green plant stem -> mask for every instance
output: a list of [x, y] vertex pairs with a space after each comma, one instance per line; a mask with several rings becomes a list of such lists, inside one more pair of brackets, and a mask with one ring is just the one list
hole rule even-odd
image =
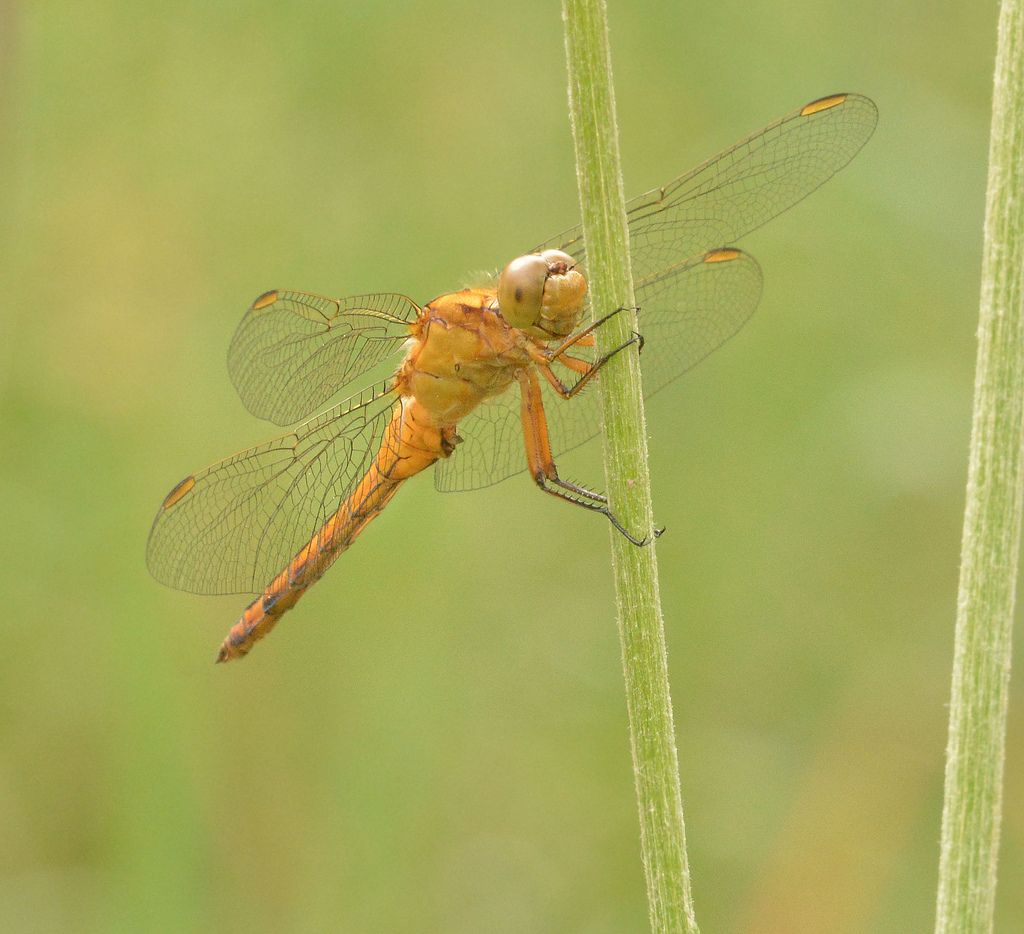
[[[612, 532], [612, 555], [643, 861], [652, 931], [661, 932], [697, 932], [691, 894], [656, 559], [654, 546], [637, 547], [617, 532]], [[570, 102], [592, 307], [604, 311], [634, 304], [604, 0], [563, 0]], [[626, 352], [601, 373], [600, 384], [604, 415], [604, 453], [607, 488], [611, 507], [634, 536], [654, 535], [639, 361], [637, 353]], [[598, 330], [603, 351], [627, 342], [638, 327], [634, 311], [618, 315]]]
[[1024, 262], [1024, 24], [1021, 0], [1003, 0], [1000, 13], [993, 101], [973, 420], [967, 488], [952, 682], [937, 909], [936, 931], [945, 934], [992, 931], [993, 923], [1015, 590], [1018, 570], [1022, 504], [1022, 445], [1024, 441], [1024, 315], [1022, 309]]

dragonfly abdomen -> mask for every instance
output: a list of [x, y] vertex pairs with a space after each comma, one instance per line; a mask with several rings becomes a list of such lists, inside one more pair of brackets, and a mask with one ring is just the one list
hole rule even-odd
[[431, 427], [418, 401], [405, 397], [396, 407], [375, 459], [353, 491], [256, 600], [246, 608], [221, 645], [217, 659], [218, 663], [245, 656], [255, 644], [269, 633], [279, 620], [351, 545], [366, 526], [379, 515], [404, 482], [451, 452], [454, 442], [447, 436], [455, 434]]

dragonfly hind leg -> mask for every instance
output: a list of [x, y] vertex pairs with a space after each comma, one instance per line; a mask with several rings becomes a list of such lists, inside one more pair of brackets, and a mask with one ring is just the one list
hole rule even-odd
[[531, 476], [540, 489], [549, 494], [570, 503], [606, 516], [616, 530], [634, 545], [645, 546], [664, 531], [657, 528], [653, 534], [639, 538], [629, 532], [611, 510], [605, 495], [588, 489], [579, 484], [560, 478], [551, 453], [546, 420], [542, 400], [540, 383], [534, 370], [520, 372], [519, 379], [522, 396], [522, 418], [526, 451]]
[[[653, 534], [638, 539], [628, 531], [607, 505], [607, 497], [602, 494], [596, 494], [568, 481], [561, 480], [557, 474], [553, 477], [547, 476], [542, 469], [534, 474], [534, 479], [540, 489], [549, 494], [575, 505], [603, 514], [611, 523], [615, 529], [634, 545], [641, 547], [650, 544], [653, 539], [659, 537], [663, 529], [655, 529]], [[582, 497], [590, 497], [589, 501]], [[553, 463], [550, 468], [554, 470]]]

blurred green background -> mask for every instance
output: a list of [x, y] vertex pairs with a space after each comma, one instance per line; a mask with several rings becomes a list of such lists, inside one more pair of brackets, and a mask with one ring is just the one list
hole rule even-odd
[[[268, 287], [292, 287], [337, 295], [389, 289], [427, 300], [574, 222], [578, 214], [557, 3], [64, 3], [0, 3], [0, 344], [3, 651], [0, 656], [0, 928], [7, 931], [635, 932], [646, 924], [605, 523], [539, 495], [524, 476], [483, 492], [439, 495], [427, 475], [412, 484], [247, 662], [215, 668], [213, 654], [247, 598], [201, 598], [168, 590], [149, 578], [142, 558], [150, 521], [164, 493], [187, 472], [274, 434], [242, 409], [225, 371], [226, 346], [247, 303]], [[995, 3], [612, 3], [611, 24], [627, 194], [659, 184], [792, 108], [834, 90], [860, 90], [878, 101], [881, 126], [853, 165], [806, 203], [744, 241], [766, 271], [762, 307], [738, 339], [649, 406], [656, 516], [670, 531], [658, 544], [696, 905], [706, 932], [906, 932], [932, 929], [960, 527], [973, 372]], [[1024, 730], [1017, 705], [1011, 716], [997, 927], [1024, 926]], [[597, 448], [573, 460], [571, 475], [601, 477]]]

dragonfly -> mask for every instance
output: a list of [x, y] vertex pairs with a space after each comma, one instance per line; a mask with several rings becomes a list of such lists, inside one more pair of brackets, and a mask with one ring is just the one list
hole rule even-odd
[[[841, 92], [807, 103], [674, 180], [627, 202], [630, 252], [642, 333], [600, 354], [594, 334], [621, 309], [598, 315], [587, 300], [586, 243], [578, 225], [511, 261], [494, 282], [445, 294], [421, 306], [403, 294], [379, 293], [336, 299], [299, 291], [269, 290], [251, 303], [227, 352], [230, 377], [249, 412], [290, 430], [279, 437], [229, 457], [181, 480], [162, 500], [148, 537], [147, 564], [155, 579], [171, 587], [200, 594], [256, 594], [220, 646], [218, 663], [245, 656], [387, 506], [404, 482], [433, 465], [436, 487], [443, 492], [483, 488], [527, 470], [537, 487], [555, 497], [603, 515], [637, 546], [651, 541], [624, 528], [602, 493], [560, 477], [555, 458], [597, 435], [600, 423], [599, 396], [583, 391], [626, 348], [640, 348], [645, 395], [659, 391], [733, 336], [753, 314], [762, 293], [760, 265], [734, 242], [799, 202], [851, 161], [870, 138], [878, 112], [870, 98]], [[401, 355], [393, 375], [322, 411], [326, 404], [355, 380]]]

